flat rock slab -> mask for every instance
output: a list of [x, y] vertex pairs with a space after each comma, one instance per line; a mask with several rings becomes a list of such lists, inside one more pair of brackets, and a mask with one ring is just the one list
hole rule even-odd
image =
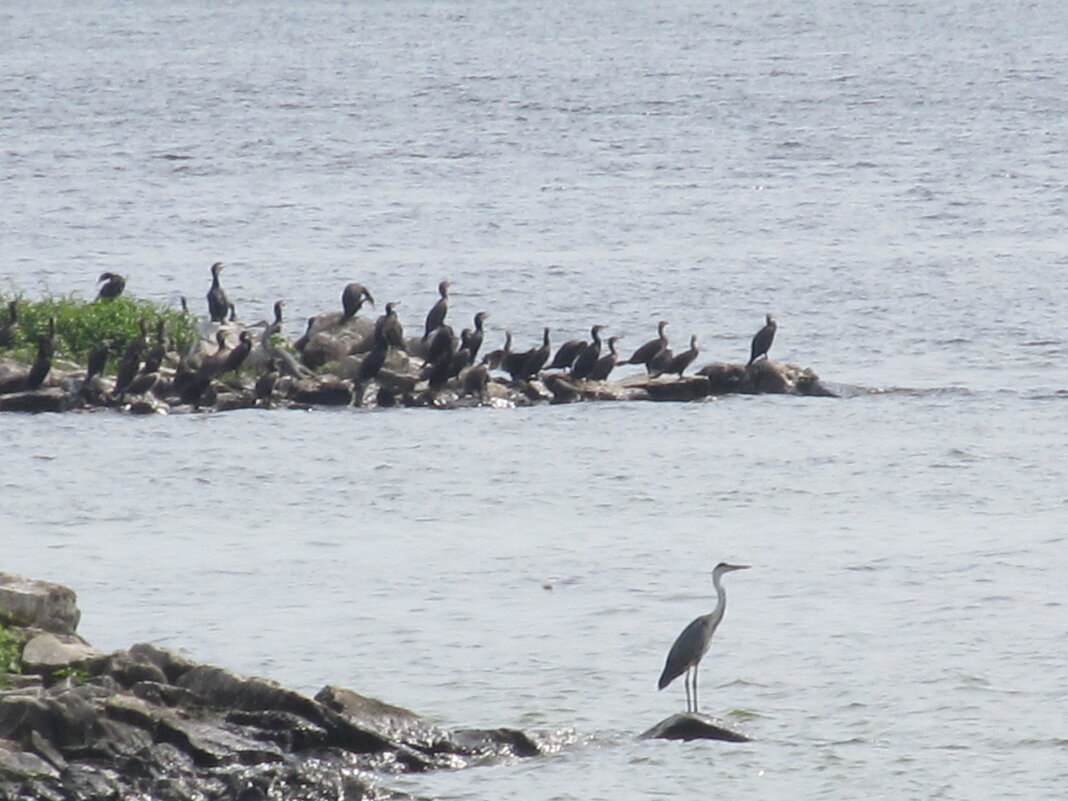
[[672, 715], [640, 735], [639, 739], [693, 740], [697, 739], [716, 740], [732, 742], [749, 742], [750, 738], [728, 727], [724, 721], [704, 714], [687, 712]]

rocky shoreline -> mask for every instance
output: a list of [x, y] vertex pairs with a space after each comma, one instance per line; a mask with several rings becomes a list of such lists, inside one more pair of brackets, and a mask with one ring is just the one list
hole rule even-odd
[[222, 668], [197, 663], [173, 651], [143, 643], [110, 654], [99, 652], [75, 633], [80, 616], [73, 591], [59, 585], [0, 573], [0, 800], [141, 798], [187, 800], [294, 798], [307, 800], [389, 798], [395, 795], [378, 784], [382, 775], [444, 769], [536, 756], [557, 750], [565, 738], [510, 729], [443, 729], [410, 711], [331, 685], [310, 698], [266, 679], [244, 676]]

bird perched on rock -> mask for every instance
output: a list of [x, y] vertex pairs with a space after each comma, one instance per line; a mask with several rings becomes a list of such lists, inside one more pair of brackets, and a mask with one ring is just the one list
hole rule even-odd
[[211, 322], [221, 323], [225, 321], [232, 308], [225, 292], [220, 283], [220, 275], [225, 266], [222, 262], [216, 262], [211, 266], [212, 283], [207, 296], [207, 300]]
[[658, 337], [645, 343], [634, 351], [630, 358], [620, 364], [644, 364], [649, 372], [651, 369], [651, 364], [667, 349], [668, 341], [665, 331], [668, 323], [665, 319], [658, 322]]
[[753, 337], [751, 343], [751, 354], [747, 366], [751, 365], [755, 360], [761, 356], [767, 358], [767, 354], [773, 342], [777, 328], [777, 323], [771, 314], [766, 314], [766, 323]]
[[424, 340], [429, 338], [430, 334], [444, 323], [448, 309], [449, 303], [449, 289], [451, 284], [448, 280], [440, 282], [438, 289], [440, 297], [438, 301], [434, 304], [426, 316], [425, 325]]
[[348, 319], [356, 315], [366, 300], [372, 307], [376, 303], [367, 288], [358, 283], [350, 283], [344, 287], [342, 295], [343, 319]]

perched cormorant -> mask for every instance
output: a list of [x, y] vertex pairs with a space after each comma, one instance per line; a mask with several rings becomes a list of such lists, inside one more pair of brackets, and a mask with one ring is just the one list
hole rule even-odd
[[[376, 325], [374, 333], [374, 343], [371, 350], [365, 355], [359, 367], [357, 375], [357, 382], [361, 385], [367, 381], [377, 377], [385, 362], [390, 344], [387, 337], [386, 327]], [[392, 302], [387, 307], [387, 315], [392, 312]]]
[[524, 362], [520, 378], [527, 379], [535, 377], [543, 368], [548, 361], [551, 352], [550, 339], [550, 329], [545, 327], [543, 333], [543, 344], [529, 353], [527, 358]]
[[279, 368], [279, 362], [272, 356], [269, 360], [268, 370], [259, 377], [254, 386], [254, 400], [265, 408], [270, 408], [274, 391], [280, 377]]
[[605, 327], [601, 325], [594, 325], [591, 330], [592, 341], [576, 356], [571, 366], [571, 379], [576, 380], [588, 378], [600, 357], [602, 345], [600, 332]]
[[766, 323], [753, 337], [751, 343], [751, 354], [747, 367], [752, 364], [755, 360], [761, 356], [767, 358], [767, 354], [773, 342], [777, 327], [777, 323], [771, 314], [766, 314]]
[[483, 343], [484, 335], [484, 321], [488, 316], [488, 312], [480, 311], [474, 315], [474, 329], [470, 334], [467, 344], [471, 357], [471, 363], [473, 363], [477, 357]]
[[369, 291], [362, 285], [358, 283], [349, 283], [344, 289], [342, 294], [343, 320], [346, 320], [356, 315], [365, 301], [374, 306], [375, 302]]
[[457, 343], [453, 328], [443, 323], [434, 330], [428, 343], [426, 361], [430, 363], [436, 362], [442, 355], [447, 355], [450, 359], [457, 349]]
[[397, 302], [388, 302], [385, 308], [385, 313], [375, 321], [374, 335], [376, 340], [381, 333], [387, 345], [403, 350], [408, 348], [404, 337], [403, 328], [396, 311]]
[[696, 335], [692, 335], [689, 349], [670, 358], [664, 366], [662, 372], [666, 374], [676, 374], [681, 378], [685, 369], [694, 361], [699, 353]]
[[560, 345], [547, 369], [569, 369], [579, 354], [583, 352], [588, 344], [585, 340], [574, 339], [567, 341]]
[[140, 334], [132, 339], [127, 345], [117, 369], [115, 388], [115, 393], [122, 393], [140, 370], [142, 358], [147, 346], [147, 321], [142, 317], [139, 322], [140, 326]]
[[597, 380], [602, 381], [607, 379], [618, 362], [618, 353], [616, 349], [616, 342], [619, 337], [610, 337], [607, 341], [609, 353], [599, 358], [591, 372], [587, 377], [590, 380]]
[[438, 288], [440, 296], [439, 300], [435, 303], [426, 316], [424, 338], [425, 341], [432, 332], [443, 324], [448, 310], [449, 300], [448, 291], [451, 285], [449, 281], [445, 280], [440, 283]]
[[620, 364], [644, 364], [648, 369], [652, 361], [667, 348], [668, 339], [664, 330], [668, 324], [664, 319], [658, 322], [658, 337], [644, 344], [634, 351], [630, 358]]
[[110, 342], [104, 342], [90, 352], [88, 356], [86, 376], [80, 388], [79, 393], [83, 401], [91, 405], [98, 406], [107, 402], [107, 392], [101, 377], [105, 368], [106, 362], [110, 354]]
[[220, 283], [220, 274], [225, 266], [222, 262], [216, 262], [211, 266], [212, 284], [207, 296], [207, 300], [211, 322], [221, 323], [225, 321], [233, 308], [228, 299]]
[[105, 272], [99, 276], [98, 282], [104, 282], [100, 287], [95, 301], [108, 300], [119, 297], [124, 290], [126, 283], [126, 279], [117, 273]]
[[505, 341], [503, 347], [490, 352], [483, 359], [489, 369], [503, 369], [508, 372], [508, 367], [505, 362], [511, 357], [512, 353], [511, 349], [513, 336], [511, 332], [506, 330], [505, 333]]
[[227, 353], [222, 369], [219, 375], [223, 375], [239, 369], [251, 351], [254, 343], [250, 332], [247, 329], [240, 332], [238, 344]]

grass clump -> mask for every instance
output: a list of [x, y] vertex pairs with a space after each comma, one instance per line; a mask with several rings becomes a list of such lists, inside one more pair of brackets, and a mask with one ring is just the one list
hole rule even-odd
[[121, 354], [129, 342], [141, 334], [141, 320], [145, 321], [151, 339], [160, 320], [164, 320], [168, 337], [179, 351], [183, 351], [197, 339], [196, 323], [191, 314], [154, 302], [125, 297], [104, 301], [94, 302], [71, 296], [51, 297], [36, 301], [0, 294], [0, 327], [8, 322], [8, 305], [11, 300], [18, 300], [18, 325], [14, 332], [8, 355], [28, 363], [35, 358], [38, 337], [47, 335], [50, 317], [56, 320], [56, 357], [83, 364], [91, 351], [105, 341], [111, 342], [113, 354]]
[[23, 646], [25, 642], [25, 633], [18, 629], [12, 628], [0, 621], [0, 684], [3, 684], [3, 677], [10, 674], [21, 674], [21, 655]]

